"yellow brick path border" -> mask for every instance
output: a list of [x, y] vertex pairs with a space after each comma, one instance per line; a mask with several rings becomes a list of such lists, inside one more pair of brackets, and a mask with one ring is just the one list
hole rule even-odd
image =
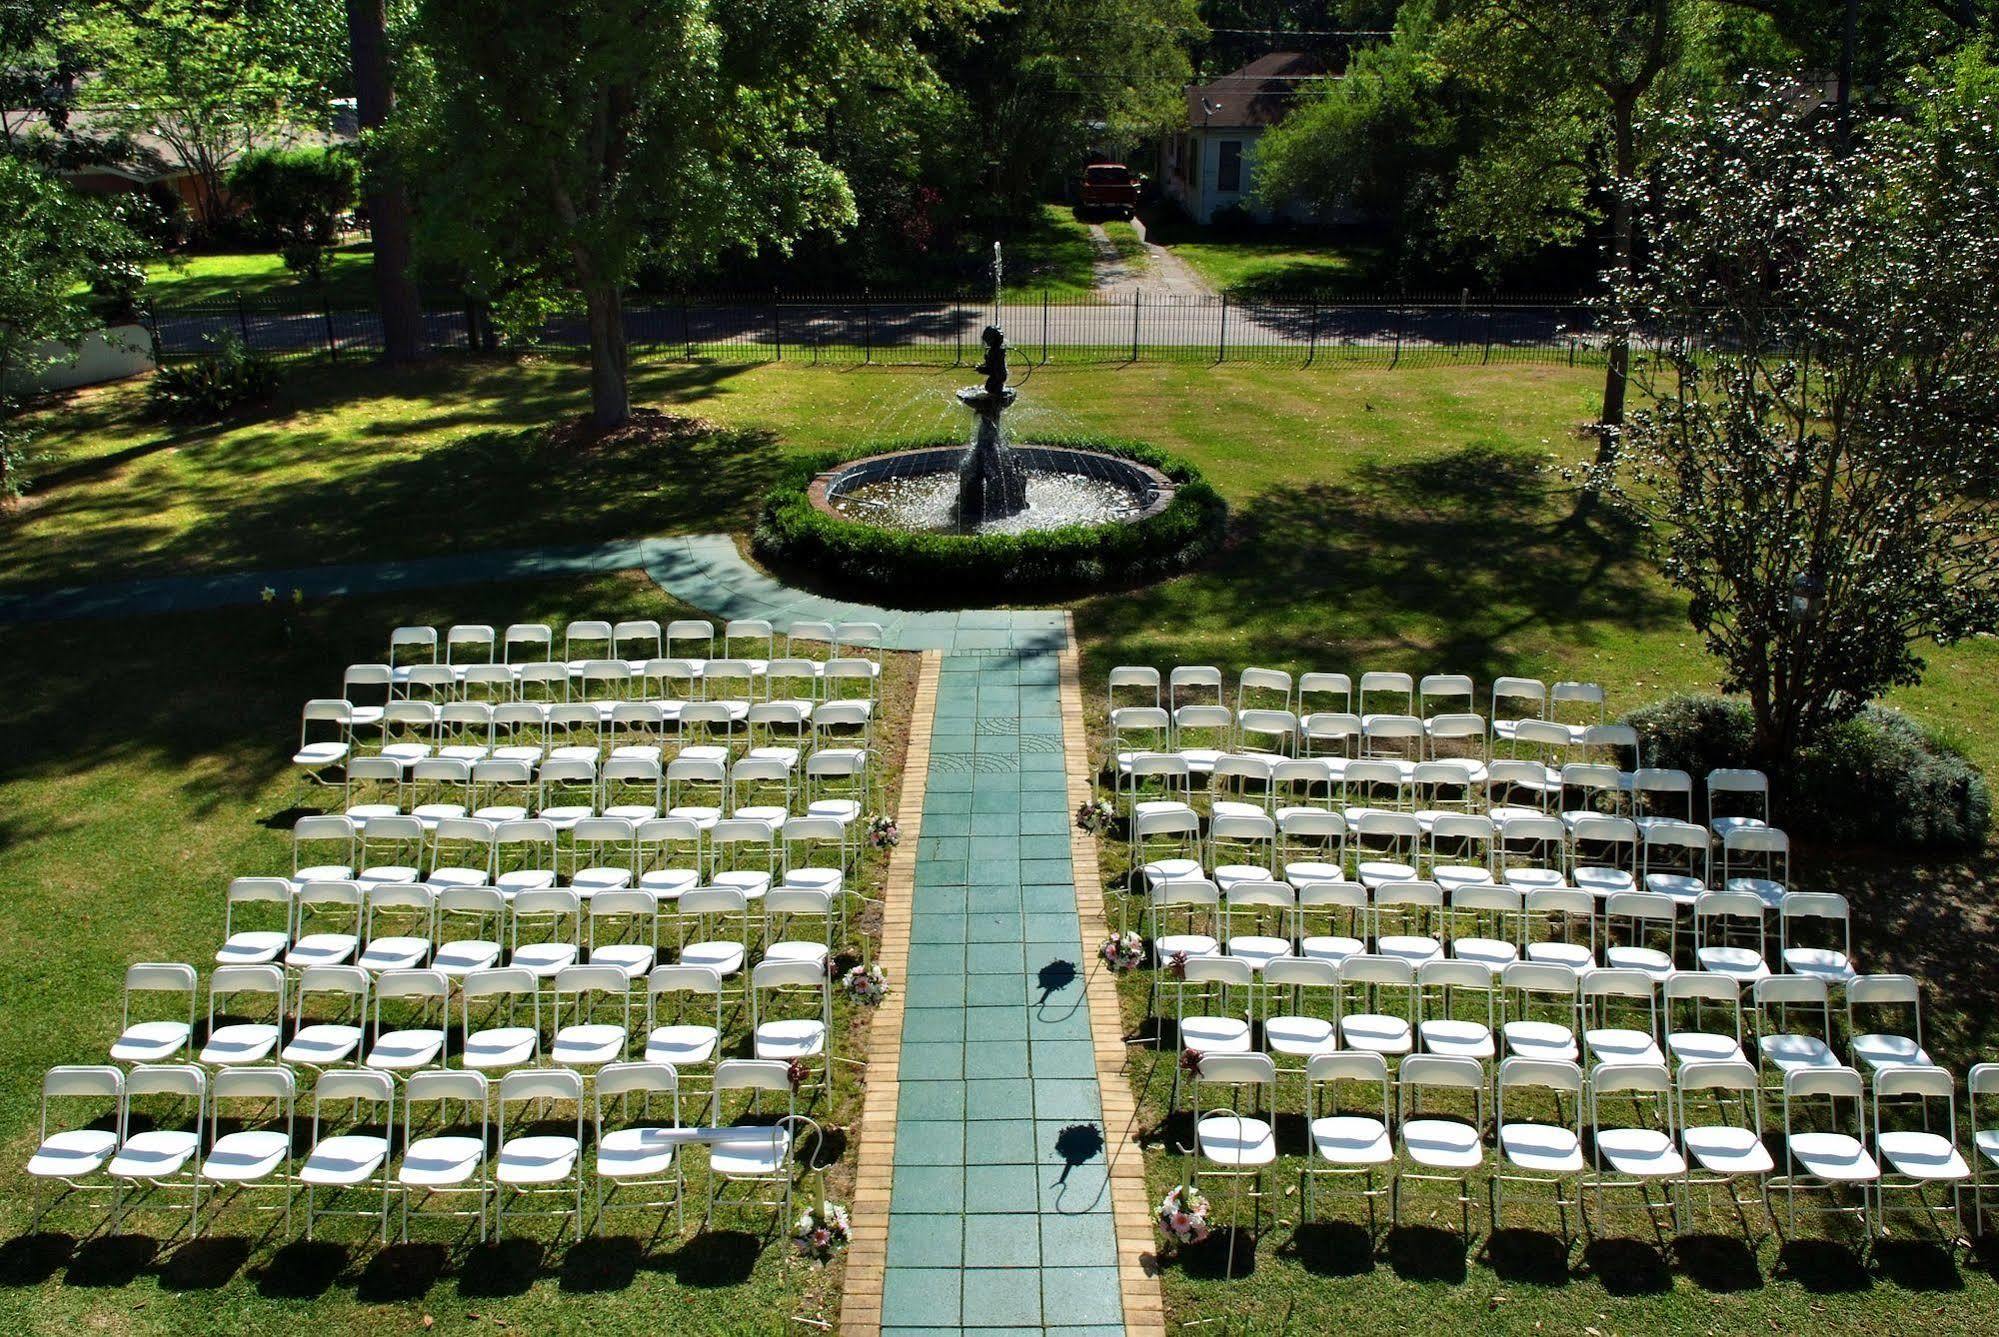
[[[1096, 950], [1109, 930], [1095, 836], [1071, 824], [1071, 844], [1077, 908], [1082, 928], [1093, 1043], [1106, 1139], [1121, 1297], [1126, 1331], [1131, 1334], [1165, 1334], [1163, 1299], [1156, 1272], [1156, 1243], [1138, 1134], [1137, 1107], [1126, 1072], [1126, 1049], [1116, 983]], [[1079, 656], [1071, 616], [1066, 643], [1059, 657], [1066, 774], [1072, 811], [1092, 797], [1092, 764], [1082, 705]]]
[[928, 650], [921, 657], [897, 813], [900, 838], [887, 867], [878, 962], [886, 969], [892, 990], [875, 1011], [869, 1031], [866, 1088], [858, 1130], [859, 1151], [851, 1211], [853, 1234], [845, 1262], [839, 1328], [845, 1334], [874, 1334], [880, 1331], [889, 1223], [899, 1085], [898, 1076], [916, 860], [930, 759], [931, 741], [942, 655]]

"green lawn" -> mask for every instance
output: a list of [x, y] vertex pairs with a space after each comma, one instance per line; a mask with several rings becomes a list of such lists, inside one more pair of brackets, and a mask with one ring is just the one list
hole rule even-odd
[[1128, 265], [1143, 265], [1147, 259], [1148, 252], [1132, 223], [1121, 219], [1111, 219], [1102, 224], [1107, 235], [1123, 261]]
[[1148, 237], [1191, 265], [1212, 286], [1245, 297], [1321, 294], [1366, 294], [1383, 289], [1379, 248], [1284, 230], [1231, 234], [1184, 222], [1147, 221]]
[[233, 301], [239, 294], [252, 302], [297, 301], [318, 305], [323, 299], [340, 308], [372, 305], [372, 245], [364, 242], [342, 246], [329, 254], [321, 285], [286, 268], [275, 252], [229, 252], [188, 254], [149, 262], [142, 298], [162, 308], [208, 302]]
[[[650, 1332], [670, 1308], [676, 1332], [786, 1332], [791, 1315], [834, 1318], [837, 1276], [796, 1258], [771, 1211], [721, 1214], [712, 1232], [636, 1239], [641, 1214], [614, 1219], [603, 1240], [569, 1248], [549, 1221], [530, 1221], [500, 1246], [443, 1248], [455, 1228], [436, 1222], [411, 1246], [376, 1248], [363, 1221], [332, 1220], [312, 1244], [284, 1236], [282, 1222], [229, 1207], [199, 1245], [160, 1248], [172, 1225], [161, 1214], [131, 1216], [126, 1234], [78, 1241], [73, 1233], [96, 1207], [60, 1208], [39, 1234], [25, 1236], [30, 1190], [18, 1169], [34, 1142], [39, 1073], [53, 1063], [98, 1061], [117, 1028], [121, 970], [135, 959], [206, 963], [222, 936], [222, 891], [231, 875], [287, 869], [291, 821], [338, 802], [338, 791], [305, 784], [288, 764], [302, 700], [334, 689], [345, 663], [380, 657], [388, 627], [409, 623], [693, 615], [639, 575], [326, 602], [307, 607], [289, 644], [266, 608], [139, 619], [114, 629], [81, 622], [8, 629], [0, 689], [9, 703], [9, 746], [0, 767], [0, 994], [0, 1280], [0, 1330], [166, 1332], [408, 1331], [432, 1315], [444, 1331], [478, 1319], [531, 1332], [574, 1322], [584, 1295], [593, 1330]], [[884, 774], [893, 805], [915, 661], [897, 656], [884, 679]], [[836, 1099], [813, 1095], [809, 1112], [837, 1130], [858, 1111], [857, 1069], [841, 1068]], [[846, 1198], [854, 1161], [836, 1132], [831, 1192]], [[741, 1043], [742, 1016], [731, 1006], [731, 1043]], [[852, 1030], [842, 1052], [856, 1053], [862, 1033]], [[879, 886], [878, 858], [866, 876]]]
[[[1717, 673], [1635, 535], [1572, 521], [1558, 468], [1589, 450], [1574, 426], [1591, 415], [1599, 372], [1555, 366], [1143, 365], [1037, 368], [1021, 376], [1020, 430], [1141, 437], [1198, 461], [1235, 510], [1229, 547], [1209, 568], [1141, 591], [1108, 591], [1074, 605], [1085, 657], [1085, 705], [1100, 718], [1104, 674], [1117, 663], [1445, 670], [1596, 679], [1618, 713], [1672, 691], [1712, 686]], [[43, 409], [44, 483], [0, 531], [0, 586], [744, 527], [778, 461], [794, 450], [962, 430], [961, 370], [640, 363], [634, 400], [696, 421], [672, 431], [580, 449], [548, 444], [538, 427], [583, 409], [588, 388], [574, 361], [442, 361], [407, 373], [348, 366], [299, 373], [276, 413], [224, 429], [170, 434], [138, 417], [135, 385], [80, 392]], [[642, 582], [605, 581], [351, 603], [321, 611], [312, 660], [256, 653], [262, 609], [99, 627], [9, 628], [3, 685], [17, 705], [0, 782], [0, 893], [14, 918], [0, 942], [0, 1019], [10, 1164], [27, 1138], [33, 1071], [104, 1033], [116, 959], [192, 953], [215, 932], [214, 896], [226, 871], [282, 850], [281, 836], [257, 823], [299, 801], [280, 758], [298, 703], [396, 621], [567, 615], [588, 607], [664, 607]], [[1164, 1280], [1176, 1319], [1221, 1319], [1233, 1331], [1381, 1331], [1425, 1323], [1496, 1331], [1799, 1330], [1876, 1333], [1915, 1321], [1938, 1332], [1992, 1332], [1991, 1260], [1930, 1249], [1906, 1228], [1867, 1261], [1846, 1248], [1707, 1240], [1664, 1255], [1627, 1237], [1564, 1257], [1537, 1234], [1476, 1240], [1470, 1254], [1431, 1228], [1366, 1247], [1349, 1228], [1295, 1230], [1297, 1200], [1273, 1199], [1251, 1280], [1222, 1281], [1212, 1252], [1170, 1262]], [[1955, 1069], [1999, 1051], [1993, 858], [1912, 863], [1820, 854], [1802, 872], [1853, 895], [1862, 960], [1924, 978], [1931, 1052]], [[0, 1304], [13, 1326], [174, 1327], [219, 1312], [230, 1329], [329, 1316], [342, 1325], [407, 1326], [418, 1304], [358, 1305], [376, 1286], [363, 1253], [343, 1253], [322, 1297], [282, 1298], [257, 1254], [213, 1291], [190, 1288], [177, 1261], [140, 1260], [136, 1284], [97, 1291], [66, 1281], [76, 1264], [16, 1242]], [[789, 1303], [810, 1311], [812, 1279], [765, 1255], [739, 1287], [710, 1288], [695, 1260], [648, 1262], [603, 1310], [607, 1329], [639, 1326], [637, 1303], [683, 1302], [690, 1330], [776, 1326]], [[1952, 733], [1990, 774], [1999, 770], [1999, 643], [1987, 639], [1932, 653], [1928, 678], [1891, 701]], [[499, 1301], [452, 1273], [420, 1305], [442, 1318], [489, 1311], [531, 1328], [557, 1322], [544, 1307], [591, 1283], [562, 1272]], [[1162, 1074], [1143, 1055], [1133, 1065], [1162, 1148], [1185, 1131], [1159, 1125]], [[41, 924], [86, 922], [93, 933], [42, 946]], [[1413, 1225], [1443, 1226], [1441, 1203], [1426, 1197]], [[1151, 1157], [1156, 1190], [1175, 1173], [1163, 1149]], [[58, 917], [27, 908], [53, 895]]]

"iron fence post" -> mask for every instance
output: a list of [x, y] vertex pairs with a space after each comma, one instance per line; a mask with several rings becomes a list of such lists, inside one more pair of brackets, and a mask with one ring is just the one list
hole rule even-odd
[[338, 362], [338, 347], [331, 315], [330, 302], [322, 283], [319, 294], [321, 299], [322, 315], [327, 349], [330, 360]]
[[243, 294], [238, 289], [234, 294], [239, 324], [239, 333], [247, 350], [251, 343]]
[[770, 311], [773, 340], [775, 351], [775, 360], [781, 362], [783, 358], [783, 347], [778, 298], [774, 291], [771, 301]]
[[954, 367], [963, 366], [963, 330], [962, 293], [953, 297], [951, 305], [954, 340]]
[[1493, 342], [1493, 330], [1496, 312], [1495, 305], [1489, 295], [1487, 307], [1487, 318], [1485, 324], [1485, 336], [1482, 357], [1482, 365], [1489, 364]]
[[1403, 326], [1407, 315], [1404, 309], [1399, 303], [1395, 309], [1395, 315], [1393, 345], [1390, 365], [1391, 369], [1398, 365], [1403, 339]]
[[1130, 356], [1131, 362], [1136, 363], [1139, 356], [1141, 297], [1141, 290], [1135, 286], [1133, 290], [1133, 303], [1132, 336]]
[[1217, 363], [1225, 362], [1226, 358], [1228, 317], [1229, 309], [1229, 290], [1224, 289], [1221, 294], [1220, 319], [1218, 341]]
[[1049, 360], [1049, 318], [1050, 310], [1048, 290], [1045, 286], [1042, 295], [1042, 318], [1041, 365], [1047, 365]]
[[872, 305], [870, 293], [864, 288], [863, 297], [864, 329], [864, 364], [870, 363], [872, 359], [873, 330], [872, 325]]
[[1304, 366], [1309, 367], [1313, 365], [1316, 355], [1316, 346], [1318, 335], [1319, 303], [1315, 293], [1310, 302], [1308, 333], [1308, 355]]

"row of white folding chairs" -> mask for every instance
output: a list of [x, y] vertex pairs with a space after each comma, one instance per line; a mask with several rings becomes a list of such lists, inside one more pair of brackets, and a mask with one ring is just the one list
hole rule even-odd
[[[1368, 807], [1394, 811], [1515, 811], [1559, 816], [1571, 823], [1586, 816], [1622, 816], [1641, 825], [1669, 821], [1704, 826], [1717, 838], [1734, 831], [1769, 827], [1768, 782], [1763, 772], [1744, 769], [1714, 770], [1707, 775], [1705, 820], [1695, 821], [1692, 776], [1672, 768], [1641, 768], [1630, 772], [1599, 763], [1567, 763], [1558, 768], [1535, 761], [1508, 759], [1485, 763], [1459, 757], [1417, 761], [1387, 757], [1280, 757], [1245, 753], [1199, 754], [1165, 751], [1120, 752], [1114, 786], [1121, 810], [1129, 812], [1162, 800], [1192, 804], [1198, 776], [1215, 810], [1280, 812], [1292, 807]], [[1742, 796], [1739, 805], [1756, 811], [1734, 813], [1716, 812], [1717, 795]]]
[[729, 702], [739, 710], [753, 704], [789, 701], [808, 708], [824, 700], [876, 698], [879, 689], [880, 663], [857, 655], [827, 660], [788, 658], [767, 660], [670, 658], [594, 659], [516, 664], [414, 664], [397, 667], [377, 662], [356, 662], [343, 671], [341, 696], [352, 703], [364, 723], [383, 707], [401, 700], [419, 700], [438, 705], [462, 703], [555, 705], [560, 703], [653, 700], [669, 707], [706, 702]]
[[1119, 707], [1110, 717], [1107, 738], [1108, 756], [1117, 763], [1139, 749], [1183, 754], [1201, 772], [1220, 754], [1240, 753], [1271, 758], [1323, 758], [1333, 762], [1359, 757], [1384, 757], [1409, 762], [1454, 758], [1477, 763], [1505, 759], [1573, 759], [1576, 752], [1610, 751], [1617, 759], [1629, 754], [1634, 768], [1640, 764], [1640, 740], [1631, 725], [1615, 724], [1568, 726], [1549, 721], [1523, 720], [1503, 738], [1492, 736], [1486, 717], [1465, 711], [1425, 716], [1382, 713], [1314, 712], [1301, 716], [1289, 710], [1255, 707], [1239, 710], [1213, 705], [1183, 705], [1170, 712], [1156, 707]]
[[[1478, 696], [1472, 675], [1440, 672], [1418, 676], [1398, 671], [1363, 672], [1357, 680], [1347, 673], [1315, 671], [1295, 675], [1285, 670], [1251, 666], [1240, 671], [1235, 684], [1235, 709], [1274, 706], [1307, 714], [1313, 704], [1368, 714], [1369, 696], [1402, 702], [1402, 713], [1433, 714], [1450, 705], [1469, 711]], [[1140, 703], [1172, 709], [1187, 703], [1227, 705], [1225, 676], [1216, 666], [1188, 665], [1172, 667], [1164, 677], [1156, 667], [1125, 665], [1112, 668], [1107, 684], [1107, 707], [1115, 710], [1124, 700], [1119, 693], [1136, 697]], [[1601, 722], [1606, 696], [1600, 684], [1575, 681], [1558, 681], [1551, 687], [1540, 679], [1504, 675], [1493, 680], [1488, 698], [1489, 712], [1496, 723], [1521, 719], [1552, 719], [1565, 709], [1594, 718], [1581, 723]]]
[[[226, 965], [210, 971], [204, 1026], [193, 968], [183, 963], [140, 962], [127, 969], [119, 1033], [107, 1051], [114, 1063], [145, 1064], [191, 1060], [207, 1068], [269, 1062], [319, 1069], [352, 1064], [396, 1074], [445, 1063], [486, 1072], [531, 1065], [546, 1056], [561, 1066], [594, 1067], [628, 1058], [635, 1041], [647, 1059], [698, 1068], [712, 1065], [722, 1054], [727, 977], [740, 965], [740, 944], [720, 943], [737, 951], [733, 963], [714, 952], [659, 965], [601, 950], [579, 964], [574, 954], [516, 952], [512, 964], [475, 967], [453, 977], [436, 967], [397, 968], [374, 974], [353, 965], [309, 965], [293, 980], [277, 965]], [[772, 943], [746, 975], [750, 1056], [799, 1064], [802, 1082], [833, 1059], [832, 990], [824, 943]], [[160, 1005], [186, 997], [186, 1016]], [[634, 1008], [642, 1011], [642, 1026], [634, 1033]]]
[[611, 757], [728, 759], [737, 753], [774, 755], [794, 760], [801, 752], [871, 746], [873, 703], [861, 700], [828, 701], [810, 709], [793, 702], [758, 703], [738, 711], [728, 702], [689, 703], [671, 707], [649, 702], [487, 705], [483, 703], [392, 702], [373, 722], [357, 722], [357, 710], [345, 699], [309, 700], [302, 710], [299, 743], [292, 762], [317, 773], [361, 756], [391, 760], [405, 767], [425, 759], [545, 761], [550, 759]]
[[1678, 971], [1661, 981], [1647, 971], [1629, 968], [1576, 969], [1554, 961], [1512, 961], [1497, 969], [1482, 959], [1406, 957], [1363, 952], [1332, 959], [1280, 956], [1261, 962], [1214, 953], [1176, 953], [1169, 978], [1154, 983], [1171, 994], [1179, 1045], [1197, 1053], [1263, 1050], [1279, 1060], [1302, 1061], [1317, 1053], [1359, 1048], [1393, 1061], [1418, 1052], [1487, 1061], [1512, 1056], [1599, 1062], [1749, 1061], [1780, 1080], [1790, 1072], [1837, 1067], [1842, 1043], [1851, 1065], [1870, 1074], [1932, 1063], [1923, 1043], [1919, 989], [1906, 975], [1861, 976], [1849, 982], [1840, 1037], [1825, 981], [1809, 977], [1768, 977], [1748, 984], [1739, 977], [1708, 971]]
[[[389, 661], [441, 662], [455, 664], [486, 662], [518, 663], [543, 662], [553, 658], [556, 638], [553, 628], [542, 623], [514, 623], [499, 633], [489, 624], [454, 624], [441, 633], [433, 626], [403, 626], [392, 629], [389, 641]], [[714, 623], [704, 619], [636, 619], [616, 621], [588, 618], [567, 623], [562, 633], [563, 661], [596, 657], [657, 658], [685, 649], [688, 658], [716, 658], [717, 635]], [[786, 654], [801, 657], [799, 651], [820, 650], [823, 657], [838, 657], [842, 650], [879, 655], [886, 635], [879, 622], [796, 621], [783, 634]], [[719, 643], [723, 656], [767, 660], [777, 657], [778, 634], [772, 622], [762, 619], [738, 619], [725, 622]], [[596, 648], [605, 654], [589, 655]]]
[[[1298, 955], [1336, 962], [1366, 951], [1365, 942], [1392, 944], [1374, 949], [1419, 963], [1448, 956], [1479, 960], [1495, 971], [1516, 960], [1550, 961], [1587, 971], [1602, 965], [1643, 970], [1659, 981], [1684, 968], [1723, 973], [1749, 984], [1778, 972], [1810, 976], [1840, 987], [1857, 975], [1850, 943], [1850, 906], [1838, 893], [1787, 893], [1780, 908], [1774, 945], [1766, 932], [1763, 902], [1747, 892], [1705, 891], [1693, 901], [1690, 929], [1682, 927], [1679, 905], [1656, 892], [1619, 892], [1600, 899], [1578, 889], [1474, 884], [1443, 885], [1427, 880], [1386, 881], [1377, 885], [1327, 878], [1290, 882], [1236, 869], [1241, 875], [1226, 883], [1200, 875], [1163, 877], [1146, 890], [1145, 922], [1163, 960], [1177, 952], [1234, 955], [1253, 961]], [[1179, 933], [1161, 927], [1175, 916], [1188, 926]]]
[[[492, 885], [361, 884], [337, 880], [291, 885], [281, 878], [235, 878], [226, 894], [224, 938], [214, 957], [218, 965], [278, 965], [293, 973], [316, 966], [354, 963], [367, 973], [430, 966], [454, 978], [499, 963], [504, 953], [542, 976], [582, 959], [617, 963], [636, 977], [661, 959], [662, 932], [688, 954], [684, 930], [724, 921], [739, 926], [734, 946], [712, 941], [700, 959], [733, 976], [754, 944], [764, 943], [769, 951], [824, 960], [846, 929], [849, 891], [838, 869], [810, 868], [787, 874], [774, 885], [769, 875], [722, 873], [705, 885], [695, 876], [668, 888], [550, 886], [506, 892]], [[817, 934], [804, 938], [802, 930], [817, 924]]]
[[[562, 1067], [520, 1068], [492, 1082], [480, 1071], [431, 1069], [410, 1072], [400, 1086], [386, 1073], [364, 1069], [328, 1069], [313, 1079], [311, 1131], [303, 1157], [294, 1153], [298, 1078], [282, 1065], [230, 1066], [212, 1074], [193, 1065], [63, 1066], [49, 1070], [42, 1083], [40, 1136], [26, 1169], [37, 1191], [37, 1225], [52, 1205], [48, 1193], [109, 1193], [114, 1234], [127, 1208], [127, 1194], [186, 1194], [190, 1234], [200, 1234], [203, 1191], [236, 1202], [247, 1189], [277, 1190], [289, 1232], [297, 1191], [304, 1187], [307, 1239], [322, 1215], [354, 1215], [376, 1220], [386, 1241], [392, 1200], [401, 1199], [402, 1238], [407, 1239], [412, 1206], [425, 1215], [434, 1200], [462, 1205], [433, 1214], [476, 1219], [484, 1241], [490, 1207], [495, 1236], [504, 1232], [506, 1213], [573, 1216], [577, 1239], [612, 1206], [673, 1212], [684, 1227], [684, 1152], [692, 1145], [707, 1147], [709, 1214], [728, 1184], [774, 1194], [758, 1201], [788, 1215], [799, 1131], [806, 1127], [783, 1061], [731, 1059], [715, 1065], [706, 1126], [683, 1124], [679, 1074], [670, 1062], [619, 1062], [586, 1074]], [[766, 1092], [786, 1099], [786, 1113], [772, 1122], [756, 1121], [754, 1101]], [[366, 1209], [322, 1209], [320, 1194], [338, 1201], [342, 1192], [368, 1195]], [[750, 1092], [743, 1118], [723, 1124], [727, 1092]], [[86, 1109], [59, 1120], [75, 1104], [111, 1102], [110, 1127]], [[560, 1108], [574, 1105], [574, 1132], [549, 1132]], [[178, 1106], [179, 1119], [159, 1119], [141, 1104]], [[595, 1210], [585, 1218], [586, 1156]], [[520, 1204], [554, 1198], [560, 1205], [527, 1211]], [[654, 1113], [655, 1097], [671, 1105], [669, 1118]], [[403, 1111], [399, 1155], [396, 1136], [398, 1103]]]
[[[1489, 1084], [1485, 1070], [1472, 1060], [1430, 1054], [1406, 1059], [1392, 1079], [1378, 1054], [1342, 1053], [1315, 1056], [1306, 1067], [1304, 1211], [1310, 1218], [1318, 1179], [1360, 1179], [1347, 1196], [1390, 1196], [1392, 1219], [1399, 1220], [1403, 1181], [1452, 1183], [1469, 1231], [1472, 1174], [1487, 1174], [1492, 1228], [1501, 1226], [1504, 1185], [1529, 1184], [1552, 1189], [1557, 1207], [1579, 1206], [1586, 1231], [1592, 1193], [1601, 1216], [1608, 1191], [1637, 1191], [1645, 1211], [1668, 1210], [1677, 1232], [1695, 1187], [1725, 1186], [1737, 1205], [1742, 1181], [1754, 1182], [1766, 1205], [1772, 1189], [1786, 1193], [1791, 1234], [1795, 1234], [1797, 1192], [1860, 1190], [1859, 1214], [1872, 1238], [1875, 1203], [1884, 1208], [1886, 1190], [1907, 1190], [1925, 1211], [1961, 1211], [1960, 1191], [1969, 1186], [1976, 1202], [1974, 1228], [1982, 1231], [1982, 1195], [1999, 1160], [1999, 1135], [1978, 1125], [1979, 1098], [1999, 1095], [1999, 1064], [1978, 1064], [1968, 1075], [1976, 1169], [1958, 1149], [1955, 1079], [1939, 1067], [1909, 1067], [1878, 1075], [1870, 1095], [1854, 1070], [1837, 1067], [1787, 1075], [1781, 1107], [1781, 1169], [1766, 1143], [1756, 1072], [1744, 1062], [1687, 1062], [1674, 1074], [1658, 1063], [1606, 1063], [1587, 1073], [1571, 1061], [1515, 1057], [1501, 1061]], [[1196, 1121], [1187, 1177], [1259, 1178], [1279, 1157], [1275, 1064], [1261, 1054], [1215, 1054], [1192, 1064]], [[1379, 1102], [1350, 1108], [1339, 1100], [1349, 1083], [1377, 1089]], [[1932, 1208], [1922, 1192], [1939, 1185], [1953, 1190], [1950, 1204]], [[1205, 1104], [1201, 1088], [1228, 1090], [1228, 1105]], [[1445, 1092], [1470, 1101], [1471, 1115], [1442, 1103]]]
[[1286, 808], [1276, 816], [1227, 809], [1210, 816], [1203, 834], [1199, 813], [1189, 805], [1164, 801], [1139, 810], [1131, 825], [1131, 859], [1149, 881], [1194, 871], [1236, 869], [1228, 878], [1283, 875], [1290, 882], [1351, 878], [1369, 885], [1427, 877], [1449, 886], [1503, 883], [1521, 890], [1573, 886], [1600, 896], [1635, 890], [1654, 891], [1686, 906], [1708, 889], [1757, 895], [1774, 911], [1790, 888], [1789, 841], [1785, 833], [1769, 827], [1734, 828], [1725, 837], [1717, 860], [1707, 828], [1680, 822], [1633, 823], [1630, 819], [1583, 813], [1573, 822], [1515, 809], [1494, 815], [1456, 812], [1396, 813], [1373, 809]]

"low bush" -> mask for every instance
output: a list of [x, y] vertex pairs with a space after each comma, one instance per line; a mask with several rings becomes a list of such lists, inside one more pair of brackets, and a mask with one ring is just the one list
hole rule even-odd
[[[1991, 821], [1991, 796], [1985, 777], [1956, 747], [1900, 712], [1870, 705], [1802, 752], [1788, 775], [1772, 777], [1773, 818], [1795, 835], [1844, 844], [1877, 844], [1908, 851], [1955, 851], [1982, 847]], [[1670, 698], [1632, 713], [1626, 720], [1638, 731], [1647, 765], [1686, 770], [1698, 780], [1714, 768], [1753, 766], [1753, 718], [1748, 704], [1738, 699], [1690, 695]]]
[[146, 402], [149, 413], [174, 422], [209, 422], [222, 419], [242, 407], [267, 401], [279, 385], [282, 375], [271, 360], [248, 349], [240, 339], [225, 338], [215, 351], [189, 361], [163, 365], [147, 385]]
[[944, 441], [898, 442], [802, 459], [768, 492], [753, 542], [756, 555], [769, 562], [868, 585], [917, 602], [1024, 595], [1036, 598], [1162, 578], [1198, 562], [1218, 547], [1226, 521], [1226, 504], [1192, 465], [1141, 444], [1038, 437], [1034, 444], [1093, 450], [1126, 458], [1156, 468], [1179, 485], [1173, 498], [1160, 513], [1128, 524], [1076, 525], [1015, 535], [901, 531], [830, 516], [813, 506], [807, 491], [815, 475], [849, 459], [896, 450], [963, 444]]

